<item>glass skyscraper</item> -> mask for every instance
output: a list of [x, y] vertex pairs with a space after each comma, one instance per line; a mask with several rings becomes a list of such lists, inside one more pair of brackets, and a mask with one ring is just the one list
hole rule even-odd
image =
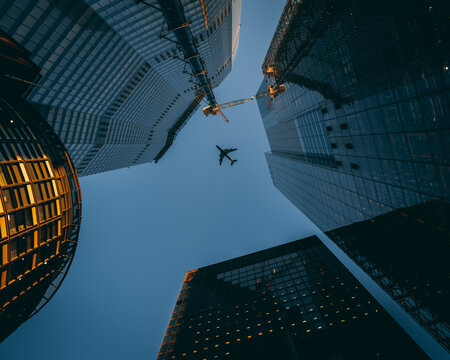
[[401, 358], [418, 359], [428, 358], [367, 291], [317, 237], [314, 236], [187, 272], [157, 359], [293, 359], [397, 359]]
[[395, 299], [410, 314], [444, 346], [449, 350], [450, 316], [448, 306], [450, 302], [449, 287], [450, 264], [448, 258], [450, 251], [448, 224], [448, 219], [442, 218], [439, 208], [446, 208], [445, 212], [449, 213], [448, 204], [436, 200], [408, 208], [404, 208], [367, 220], [346, 226], [327, 232], [328, 236], [346, 252], [354, 261]]
[[[323, 231], [342, 230], [328, 234], [361, 266], [370, 259], [370, 275], [446, 347], [450, 332], [445, 307], [431, 306], [431, 299], [444, 299], [447, 286], [439, 282], [447, 277], [445, 265], [427, 269], [427, 276], [417, 278], [421, 265], [411, 266], [412, 255], [418, 256], [418, 245], [426, 247], [429, 260], [448, 249], [450, 184], [450, 68], [450, 28], [448, 20], [450, 5], [445, 1], [328, 1], [300, 2], [288, 0], [262, 67], [265, 77], [260, 90], [266, 90], [269, 85], [285, 85], [285, 92], [271, 100], [260, 98], [258, 102], [271, 150], [266, 156], [274, 185]], [[415, 249], [404, 249], [402, 256], [396, 257], [396, 267], [383, 261], [383, 256], [392, 248], [401, 253], [406, 241], [405, 235], [414, 236]], [[411, 233], [401, 220], [400, 212], [417, 220], [419, 224], [425, 222], [428, 230]], [[347, 237], [358, 236], [351, 249], [341, 237]], [[444, 294], [432, 294], [422, 286], [431, 286]], [[381, 274], [389, 274], [389, 279], [382, 279]], [[392, 212], [391, 218], [379, 217]], [[377, 227], [371, 223], [386, 225]]]
[[[29, 0], [13, 1], [7, 0], [0, 3], [0, 27], [31, 53], [31, 60], [42, 69], [39, 84], [26, 98], [44, 116], [67, 147], [80, 176], [101, 172], [160, 159], [171, 145], [176, 135], [198, 106], [204, 95], [198, 91], [196, 76], [189, 67], [182, 51], [158, 6], [151, 7], [140, 1], [126, 0], [63, 0], [59, 1]], [[212, 87], [217, 86], [231, 70], [238, 44], [241, 2], [220, 0], [184, 1], [179, 2], [193, 37], [200, 58]]]
[[19, 79], [32, 82], [39, 78], [39, 68], [29, 60], [29, 53], [0, 30], [0, 228], [0, 343], [30, 317], [37, 313], [51, 299], [62, 283], [72, 262], [77, 245], [81, 219], [81, 196], [76, 172], [63, 144], [42, 116], [23, 98], [29, 91], [29, 85]]
[[[373, 217], [400, 208], [415, 205], [435, 198], [450, 199], [449, 97], [450, 77], [449, 23], [445, 21], [450, 7], [445, 1], [424, 2], [420, 1], [382, 1], [354, 2], [338, 1], [336, 7], [327, 1], [316, 1], [310, 8], [289, 0], [264, 64], [265, 78], [261, 90], [273, 82], [284, 82], [287, 90], [272, 101], [270, 109], [267, 109], [267, 98], [258, 101], [271, 149], [267, 159], [275, 186], [324, 231]], [[275, 67], [278, 73], [276, 78], [267, 71], [267, 66]], [[290, 21], [288, 29], [282, 28], [286, 21]]]

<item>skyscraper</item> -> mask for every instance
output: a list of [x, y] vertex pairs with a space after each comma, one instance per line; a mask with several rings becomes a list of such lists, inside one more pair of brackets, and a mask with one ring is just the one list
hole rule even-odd
[[51, 298], [59, 288], [72, 262], [77, 244], [81, 215], [81, 200], [78, 179], [66, 150], [58, 137], [45, 120], [23, 97], [29, 90], [28, 85], [39, 78], [39, 68], [29, 61], [29, 54], [4, 33], [0, 31], [0, 231], [0, 343], [27, 319], [37, 313]]
[[169, 359], [316, 359], [370, 359], [427, 358], [420, 349], [392, 319], [369, 293], [322, 243], [314, 236], [187, 272], [158, 356], [158, 360]]
[[[101, 172], [160, 159], [171, 145], [175, 137], [205, 96], [210, 103], [213, 99], [212, 88], [218, 85], [231, 70], [238, 44], [241, 1], [237, 0], [167, 1], [156, 3], [128, 0], [103, 1], [99, 0], [66, 0], [50, 2], [42, 1], [5, 1], [0, 6], [0, 26], [31, 53], [31, 60], [42, 68], [39, 84], [27, 98], [41, 113], [66, 145], [80, 176]], [[174, 27], [169, 26], [181, 20], [185, 20]], [[169, 13], [177, 15], [170, 19]]]
[[435, 200], [422, 204], [390, 212], [370, 219], [329, 231], [327, 235], [347, 253], [355, 262], [381, 286], [449, 351], [450, 317], [448, 306], [450, 302], [449, 285], [450, 264], [447, 257], [450, 252], [450, 235], [448, 219], [442, 218], [440, 208], [446, 208], [444, 212], [449, 213], [449, 204]]
[[[271, 149], [267, 159], [275, 186], [324, 231], [374, 217], [395, 209], [415, 205], [434, 198], [450, 199], [449, 186], [449, 112], [448, 93], [450, 81], [448, 35], [450, 30], [445, 18], [449, 5], [443, 1], [435, 1], [429, 7], [420, 1], [398, 1], [393, 4], [384, 1], [354, 2], [339, 1], [336, 7], [326, 0], [314, 2], [312, 7], [288, 1], [263, 65], [266, 76], [261, 88], [266, 88], [266, 83], [285, 82], [286, 91], [273, 100], [268, 111], [266, 98], [258, 101]], [[276, 78], [268, 72], [268, 66], [277, 70]]]
[[[411, 254], [418, 255], [418, 248], [406, 250], [396, 258], [397, 268], [389, 270], [381, 255], [390, 247], [401, 253], [406, 234], [412, 234], [402, 219], [400, 212], [427, 224], [414, 234], [416, 245], [427, 247], [428, 259], [439, 258], [439, 252], [448, 249], [440, 239], [449, 237], [450, 166], [449, 143], [450, 31], [447, 15], [450, 10], [448, 2], [442, 1], [337, 1], [318, 0], [312, 3], [288, 1], [284, 10], [263, 65], [265, 79], [260, 90], [265, 90], [267, 86], [285, 84], [285, 91], [268, 104], [268, 99], [257, 100], [272, 151], [266, 155], [274, 185], [295, 205], [324, 231], [341, 229], [328, 233], [361, 267], [370, 258], [368, 273], [444, 345], [448, 346], [449, 323], [443, 307], [429, 306], [431, 301], [420, 301], [420, 297], [430, 293], [423, 286], [434, 279], [437, 291], [449, 287], [437, 282], [448, 276], [443, 266], [434, 266], [435, 274], [428, 273], [427, 281], [415, 277], [422, 265], [411, 266]], [[389, 274], [391, 280], [379, 281], [382, 273]], [[343, 238], [358, 237], [358, 242], [345, 242]], [[433, 299], [446, 297], [433, 293]], [[379, 238], [390, 239], [389, 244]], [[422, 290], [409, 292], [416, 287]]]

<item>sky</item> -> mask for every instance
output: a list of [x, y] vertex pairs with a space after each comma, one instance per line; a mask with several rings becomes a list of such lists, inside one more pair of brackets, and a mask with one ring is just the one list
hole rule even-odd
[[[78, 248], [71, 269], [63, 284], [51, 301], [41, 312], [26, 322], [0, 345], [0, 359], [138, 359], [155, 359], [161, 343], [186, 272], [190, 270], [319, 233], [317, 228], [273, 186], [264, 154], [269, 147], [256, 102], [251, 102], [224, 111], [231, 122], [225, 123], [220, 116], [205, 118], [200, 110], [190, 119], [164, 157], [156, 164], [147, 164], [80, 178], [83, 203], [83, 216]], [[221, 103], [254, 95], [263, 79], [261, 66], [283, 8], [284, 1], [243, 1], [242, 7], [239, 49], [231, 73], [215, 91], [217, 100]], [[219, 154], [215, 146], [240, 148], [230, 155], [239, 160], [232, 168], [226, 158], [220, 167], [218, 163]]]

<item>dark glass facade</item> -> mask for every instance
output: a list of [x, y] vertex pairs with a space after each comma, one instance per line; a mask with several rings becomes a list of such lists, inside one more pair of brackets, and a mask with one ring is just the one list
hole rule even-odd
[[[344, 1], [332, 2], [322, 1], [299, 3], [289, 0], [264, 64], [266, 74], [262, 89], [274, 82], [286, 84], [286, 91], [272, 101], [271, 108], [267, 110], [267, 99], [259, 99], [259, 104], [271, 149], [267, 159], [275, 186], [323, 230], [329, 230], [373, 217], [399, 208], [412, 206], [434, 198], [450, 200], [449, 95], [450, 83], [448, 1]], [[275, 76], [267, 73], [267, 63], [276, 69]]]
[[450, 227], [447, 219], [441, 216], [442, 209], [449, 213], [449, 205], [440, 201], [435, 200], [409, 208], [405, 208], [382, 215], [370, 220], [363, 221], [327, 232], [328, 236], [337, 244], [368, 274], [381, 286], [445, 347], [449, 350], [450, 328], [449, 296], [450, 282], [448, 276], [450, 272], [450, 265], [448, 258], [450, 251]]
[[310, 237], [188, 272], [185, 278], [158, 356], [158, 360], [167, 359], [369, 359], [427, 358], [419, 348], [393, 320], [367, 291], [322, 243], [317, 237]]
[[[265, 77], [260, 90], [266, 90], [267, 86], [285, 84], [286, 91], [268, 103], [267, 99], [257, 100], [272, 152], [265, 154], [274, 185], [323, 231], [339, 230], [330, 233], [333, 239], [444, 346], [448, 348], [448, 313], [441, 302], [448, 288], [442, 281], [449, 275], [441, 254], [448, 252], [450, 183], [450, 24], [448, 20], [450, 5], [447, 1], [328, 1], [324, 0], [299, 2], [289, 0], [286, 5], [263, 65]], [[426, 266], [421, 260], [412, 266], [413, 259], [417, 259], [420, 247], [426, 248], [427, 260], [441, 259], [443, 263]], [[428, 225], [419, 227], [420, 222], [409, 228], [399, 213], [410, 213]], [[395, 249], [397, 264], [386, 252]], [[432, 295], [426, 288], [431, 286], [442, 293]], [[407, 241], [416, 244], [411, 248], [404, 246]], [[354, 235], [359, 241], [350, 241]]]
[[30, 91], [29, 82], [39, 81], [39, 68], [29, 61], [29, 53], [0, 30], [0, 343], [18, 327], [45, 306], [58, 289], [66, 275], [72, 262], [76, 249], [81, 218], [81, 200], [77, 174], [63, 144], [45, 120], [23, 97]]

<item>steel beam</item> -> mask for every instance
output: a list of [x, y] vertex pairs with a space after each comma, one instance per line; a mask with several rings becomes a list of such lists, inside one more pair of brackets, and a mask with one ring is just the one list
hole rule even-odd
[[195, 40], [185, 16], [183, 8], [179, 0], [158, 0], [158, 4], [170, 30], [174, 34], [178, 44], [182, 51], [187, 62], [191, 68], [193, 76], [196, 77], [198, 83], [201, 89], [205, 94], [208, 104], [215, 107], [217, 103], [212, 88], [212, 86], [207, 76], [207, 72], [203, 64], [204, 63], [199, 54]]

